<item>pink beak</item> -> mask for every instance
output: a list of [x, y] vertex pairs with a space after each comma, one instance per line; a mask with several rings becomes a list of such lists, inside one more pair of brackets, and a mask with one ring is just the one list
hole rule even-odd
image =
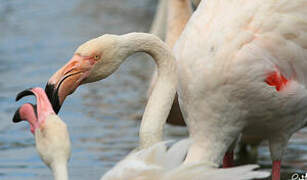
[[56, 113], [58, 113], [66, 97], [71, 94], [76, 90], [78, 86], [82, 84], [82, 81], [88, 77], [90, 71], [94, 65], [95, 63], [93, 57], [84, 56], [78, 55], [80, 54], [75, 54], [67, 64], [65, 65], [54, 74], [53, 75], [49, 80], [46, 86], [45, 90], [52, 105]]

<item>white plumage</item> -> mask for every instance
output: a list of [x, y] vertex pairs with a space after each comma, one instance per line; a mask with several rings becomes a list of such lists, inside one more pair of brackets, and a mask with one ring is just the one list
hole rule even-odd
[[[273, 161], [280, 161], [284, 150], [291, 135], [306, 123], [307, 95], [306, 87], [307, 66], [307, 0], [292, 1], [282, 0], [261, 0], [255, 1], [233, 0], [209, 0], [202, 1], [188, 23], [174, 50], [177, 59], [179, 83], [178, 91], [180, 103], [185, 119], [189, 125], [190, 134], [194, 141], [186, 162], [209, 161], [214, 167], [219, 165], [225, 152], [232, 142], [243, 132], [247, 135], [257, 135], [269, 140], [272, 157]], [[278, 74], [278, 79], [282, 76], [288, 80], [280, 91], [275, 87], [267, 83], [267, 78], [273, 73]]]
[[253, 170], [259, 166], [255, 165], [250, 165], [233, 168], [221, 169], [211, 168], [204, 163], [185, 165], [183, 163], [190, 144], [190, 140], [186, 139], [178, 142], [169, 147], [167, 142], [158, 143], [148, 148], [139, 151], [135, 150], [129, 154], [126, 158], [121, 161], [112, 169], [105, 174], [100, 180], [207, 180], [211, 179], [218, 180], [222, 180], [226, 179], [231, 180], [240, 180], [260, 178], [264, 178], [269, 176], [269, 172], [257, 171]]

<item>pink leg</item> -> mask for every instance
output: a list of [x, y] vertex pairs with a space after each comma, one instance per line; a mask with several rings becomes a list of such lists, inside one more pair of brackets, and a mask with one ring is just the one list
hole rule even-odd
[[281, 161], [279, 160], [275, 160], [274, 162], [273, 160], [272, 175], [272, 180], [280, 180], [280, 175]]
[[226, 152], [223, 160], [223, 168], [227, 168], [235, 166], [234, 165], [234, 156], [233, 151], [229, 151], [231, 152]]

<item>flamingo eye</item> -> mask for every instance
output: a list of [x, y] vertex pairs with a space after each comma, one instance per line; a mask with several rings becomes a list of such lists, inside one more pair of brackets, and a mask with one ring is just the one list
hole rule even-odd
[[94, 57], [94, 61], [95, 59], [96, 61], [100, 59], [100, 56], [99, 55], [95, 55]]

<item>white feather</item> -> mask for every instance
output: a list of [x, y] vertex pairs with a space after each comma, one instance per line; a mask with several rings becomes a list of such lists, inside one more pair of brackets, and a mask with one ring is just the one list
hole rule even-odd
[[126, 158], [121, 161], [112, 169], [105, 174], [100, 180], [188, 180], [193, 179], [198, 180], [207, 180], [211, 179], [218, 180], [227, 179], [232, 180], [241, 180], [268, 177], [271, 173], [259, 171], [254, 171], [254, 169], [259, 167], [256, 165], [251, 165], [236, 167], [237, 168], [222, 169], [210, 168], [204, 163], [183, 165], [184, 160], [189, 147], [190, 147], [190, 140], [186, 139], [173, 144], [167, 151], [167, 148], [169, 141], [158, 143], [146, 149], [140, 150], [135, 150], [129, 154]]

